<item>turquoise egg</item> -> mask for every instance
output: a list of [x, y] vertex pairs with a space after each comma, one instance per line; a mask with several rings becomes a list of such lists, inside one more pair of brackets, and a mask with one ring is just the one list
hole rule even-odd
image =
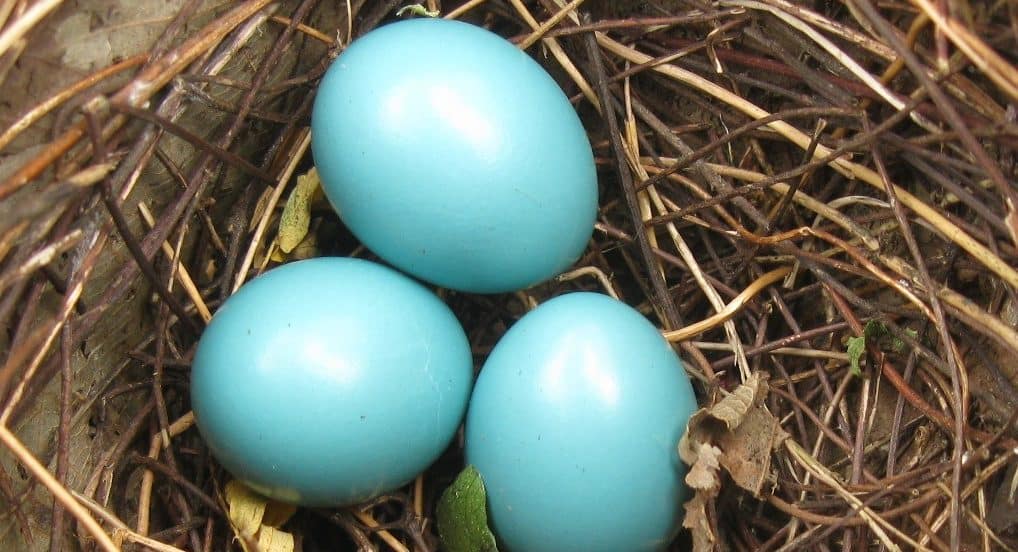
[[436, 19], [413, 19], [385, 25], [354, 41], [330, 66], [317, 91], [311, 123], [313, 156], [327, 197], [352, 232], [376, 254], [407, 273], [441, 286], [478, 294], [520, 290], [548, 279], [567, 269], [581, 255], [591, 235], [597, 208], [597, 181], [591, 147], [575, 111], [558, 85], [535, 60], [496, 34], [468, 23]]
[[198, 427], [213, 455], [233, 476], [263, 494], [282, 501], [311, 506], [336, 506], [361, 502], [402, 486], [428, 467], [447, 448], [465, 413], [473, 378], [472, 357], [464, 331], [448, 307], [426, 288], [390, 268], [353, 258], [319, 258], [282, 265], [248, 282], [223, 304], [201, 336], [192, 364], [191, 399]]
[[466, 460], [477, 468], [487, 488], [491, 527], [505, 547], [515, 552], [629, 552], [662, 550], [676, 533], [684, 494], [685, 467], [678, 457], [677, 446], [688, 420], [697, 407], [692, 387], [679, 358], [653, 325], [630, 306], [596, 293], [571, 293], [546, 302], [520, 319], [494, 347], [477, 380], [466, 419]]

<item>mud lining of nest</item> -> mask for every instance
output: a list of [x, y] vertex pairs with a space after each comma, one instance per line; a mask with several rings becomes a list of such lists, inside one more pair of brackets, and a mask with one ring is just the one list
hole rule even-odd
[[[467, 3], [431, 1], [424, 7], [487, 27], [519, 44], [543, 63], [572, 97], [590, 134], [599, 168], [601, 207], [593, 239], [573, 272], [524, 292], [495, 296], [443, 293], [469, 333], [478, 366], [501, 334], [532, 305], [579, 288], [615, 294], [656, 323], [686, 361], [706, 417], [725, 422], [691, 425], [687, 446], [695, 491], [674, 550], [863, 550], [871, 547], [967, 550], [1018, 549], [1018, 430], [1018, 302], [1018, 168], [1018, 10], [1012, 2], [936, 4], [927, 0], [798, 4], [782, 0], [652, 1], [474, 0]], [[311, 167], [307, 129], [315, 86], [331, 60], [354, 37], [395, 18], [398, 1], [163, 2], [159, 16], [94, 2], [20, 1], [0, 4], [0, 116], [0, 443], [0, 549], [9, 550], [149, 548], [159, 550], [226, 550], [234, 538], [222, 502], [226, 480], [193, 429], [187, 397], [189, 360], [209, 314], [242, 282], [272, 266], [280, 212], [297, 176]], [[417, 484], [352, 509], [301, 511], [284, 526], [304, 550], [436, 550], [433, 513], [437, 497], [463, 465], [458, 441]], [[285, 259], [313, 255], [370, 256], [327, 209], [314, 209], [308, 238]]]

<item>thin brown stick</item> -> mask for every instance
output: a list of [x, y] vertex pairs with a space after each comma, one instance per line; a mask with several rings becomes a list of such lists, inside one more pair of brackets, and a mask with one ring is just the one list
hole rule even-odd
[[606, 77], [600, 50], [594, 40], [593, 35], [588, 35], [586, 43], [589, 63], [597, 86], [602, 117], [607, 125], [617, 171], [631, 219], [635, 225], [635, 238], [641, 254], [648, 268], [648, 277], [654, 290], [655, 306], [660, 309], [666, 329], [676, 328], [680, 323], [680, 318], [668, 291], [660, 270], [653, 268], [657, 263], [651, 250], [651, 245], [647, 233], [642, 227], [642, 220], [637, 193], [621, 141], [621, 135]]
[[548, 31], [554, 27], [578, 8], [585, 0], [572, 0], [569, 4], [562, 8], [550, 18], [545, 21], [521, 42], [517, 45], [520, 49], [525, 50], [543, 37], [547, 35]]

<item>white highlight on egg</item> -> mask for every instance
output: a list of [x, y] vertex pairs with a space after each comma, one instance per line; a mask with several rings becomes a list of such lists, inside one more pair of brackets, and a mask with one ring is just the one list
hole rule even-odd
[[496, 133], [489, 119], [482, 113], [475, 108], [474, 104], [461, 96], [461, 92], [455, 89], [444, 85], [439, 84], [429, 88], [427, 100], [429, 106], [457, 131], [469, 139], [467, 140], [485, 160], [492, 162], [496, 161], [500, 153]]
[[410, 88], [396, 88], [389, 91], [382, 100], [382, 106], [381, 115], [386, 127], [392, 129], [400, 129], [405, 124], [407, 115], [408, 106], [413, 105], [413, 100]]
[[[590, 347], [589, 339], [582, 335], [565, 336], [552, 357], [548, 359], [548, 367], [541, 376], [541, 389], [557, 401], [566, 394], [573, 391], [570, 387], [582, 381], [585, 385], [582, 391], [596, 395], [604, 406], [617, 407], [621, 395], [618, 382], [610, 370], [604, 370], [597, 351]], [[576, 375], [570, 377], [570, 370]]]
[[584, 362], [584, 372], [588, 384], [594, 387], [601, 399], [602, 403], [607, 406], [616, 407], [618, 403], [620, 393], [618, 383], [610, 371], [603, 371], [596, 352], [589, 349], [583, 350]]
[[305, 373], [345, 386], [356, 384], [361, 378], [359, 365], [349, 361], [334, 353], [330, 354], [321, 343], [313, 341], [307, 341], [299, 354], [305, 358], [302, 368]]

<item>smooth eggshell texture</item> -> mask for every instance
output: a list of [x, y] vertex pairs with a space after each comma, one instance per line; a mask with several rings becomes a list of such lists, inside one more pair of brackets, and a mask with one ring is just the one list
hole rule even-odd
[[521, 318], [498, 343], [479, 374], [466, 419], [466, 460], [477, 468], [486, 484], [492, 528], [508, 549], [517, 552], [569, 551], [586, 552], [650, 551], [662, 549], [675, 534], [683, 500], [685, 467], [677, 455], [677, 445], [696, 404], [692, 387], [676, 354], [652, 324], [629, 306], [598, 293], [571, 293], [547, 302]]
[[441, 286], [482, 294], [522, 289], [553, 277], [570, 266], [581, 254], [591, 234], [597, 210], [597, 182], [591, 147], [576, 112], [554, 80], [533, 59], [499, 36], [474, 25], [449, 20], [417, 19], [388, 24], [354, 41], [330, 66], [318, 89], [312, 116], [312, 152], [327, 196], [348, 227], [369, 249], [400, 269]]
[[448, 445], [464, 416], [473, 378], [472, 358], [465, 334], [451, 311], [431, 291], [396, 271], [368, 261], [348, 258], [319, 258], [282, 265], [250, 281], [222, 305], [202, 335], [192, 365], [191, 396], [197, 424], [213, 455], [232, 475], [263, 494], [284, 501], [312, 506], [330, 506], [358, 503], [405, 484], [430, 465]]

